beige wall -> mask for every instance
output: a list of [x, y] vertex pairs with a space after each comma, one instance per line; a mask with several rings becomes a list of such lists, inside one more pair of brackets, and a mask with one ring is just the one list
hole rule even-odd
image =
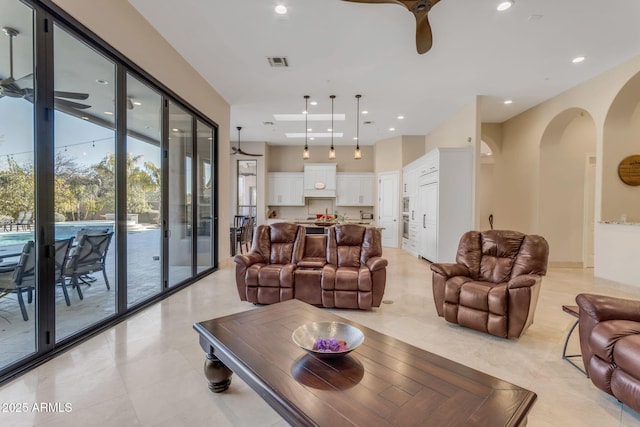
[[402, 152], [403, 144], [402, 135], [397, 137], [389, 138], [376, 142], [374, 150], [375, 160], [374, 171], [377, 173], [393, 171], [400, 171], [404, 165]]
[[565, 263], [582, 263], [582, 255], [586, 155], [595, 154], [596, 142], [596, 129], [592, 118], [584, 111], [576, 108], [567, 111], [556, 117], [548, 127], [541, 140], [540, 177], [539, 233], [547, 238], [550, 248], [550, 260]]
[[[560, 163], [549, 163], [551, 156], [550, 148], [540, 146], [546, 135], [555, 135], [555, 143], [581, 146], [574, 155], [582, 157], [580, 167], [584, 168], [584, 153], [595, 146], [596, 160], [596, 220], [606, 218], [600, 214], [606, 211], [602, 205], [610, 206], [625, 198], [619, 195], [613, 196], [610, 202], [602, 199], [610, 190], [611, 173], [603, 169], [603, 152], [607, 153], [610, 139], [618, 138], [616, 128], [621, 122], [614, 119], [607, 124], [607, 132], [611, 132], [610, 137], [604, 138], [604, 124], [613, 101], [625, 84], [640, 71], [640, 55], [527, 111], [502, 124], [502, 150], [494, 155], [494, 166], [495, 204], [494, 211], [496, 228], [512, 228], [520, 231], [553, 234], [551, 241], [566, 237], [566, 242], [556, 242], [552, 244], [550, 260], [558, 262], [575, 262], [580, 244], [577, 236], [581, 233], [582, 217], [571, 211], [578, 205], [577, 201], [570, 208], [560, 193], [559, 183], [578, 179], [578, 167], [569, 166], [565, 176]], [[557, 129], [557, 118], [575, 110], [583, 110], [590, 120], [569, 121]], [[573, 220], [565, 223], [567, 228], [558, 235], [557, 218], [573, 214]], [[596, 276], [598, 272], [598, 252], [609, 251], [613, 249], [600, 247], [596, 238]], [[551, 170], [557, 176], [553, 180], [546, 170]], [[570, 156], [558, 149], [557, 155]], [[629, 121], [634, 113], [627, 112]], [[579, 158], [572, 161], [577, 165]], [[631, 138], [627, 132], [625, 139]], [[639, 138], [634, 134], [636, 142]]]
[[493, 214], [494, 200], [494, 184], [493, 186], [494, 167], [493, 162], [489, 163], [481, 163], [480, 165], [479, 182], [477, 186], [478, 190], [477, 198], [478, 202], [478, 208], [480, 220], [479, 225], [479, 230], [486, 230], [490, 229], [489, 215]]
[[425, 138], [423, 135], [417, 136], [407, 135], [402, 137], [402, 165], [405, 166], [420, 157], [426, 153], [425, 148]]
[[614, 101], [608, 113], [604, 128], [602, 201], [602, 213], [601, 218], [606, 221], [621, 222], [622, 216], [626, 216], [628, 222], [640, 222], [640, 187], [627, 185], [618, 177], [618, 164], [626, 157], [633, 154], [640, 154], [640, 73], [634, 76], [622, 89]]
[[302, 159], [303, 147], [296, 146], [272, 145], [268, 146], [269, 156], [269, 162], [267, 166], [267, 172], [302, 172], [304, 169], [304, 163], [336, 163], [336, 168], [337, 172], [372, 172], [374, 169], [374, 151], [372, 146], [361, 146], [362, 159], [357, 160], [353, 158], [355, 146], [339, 146], [335, 147], [336, 155], [336, 159], [329, 160], [328, 156], [329, 146], [309, 146], [310, 159], [306, 161]]
[[[125, 56], [219, 125], [219, 158], [226, 158], [229, 154], [229, 132], [230, 108], [228, 104], [180, 55], [126, 0], [93, 1], [81, 0], [54, 0], [55, 3]], [[219, 164], [219, 197], [222, 207], [219, 211], [220, 237], [218, 242], [221, 259], [229, 253], [229, 240], [223, 226], [231, 221], [228, 211], [224, 207], [230, 198], [229, 182], [230, 170], [230, 162], [222, 161]]]
[[481, 180], [478, 159], [480, 159], [480, 138], [481, 124], [479, 118], [479, 98], [475, 97], [458, 111], [451, 116], [435, 129], [428, 133], [425, 138], [425, 152], [428, 152], [437, 147], [462, 147], [470, 145], [474, 145], [474, 157], [473, 186], [472, 193], [473, 197], [472, 204], [474, 211], [473, 213], [475, 228], [480, 228], [480, 210], [477, 205], [478, 197], [477, 193], [479, 184]]

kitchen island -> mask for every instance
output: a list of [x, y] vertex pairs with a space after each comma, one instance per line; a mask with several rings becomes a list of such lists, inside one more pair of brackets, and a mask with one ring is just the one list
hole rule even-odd
[[340, 224], [356, 224], [368, 227], [375, 227], [379, 229], [383, 229], [377, 226], [373, 220], [348, 219], [341, 222], [332, 222], [322, 223], [315, 219], [297, 219], [273, 218], [267, 220], [267, 224], [271, 224], [277, 222], [287, 222], [301, 225], [305, 227], [307, 234], [326, 234], [329, 227]]

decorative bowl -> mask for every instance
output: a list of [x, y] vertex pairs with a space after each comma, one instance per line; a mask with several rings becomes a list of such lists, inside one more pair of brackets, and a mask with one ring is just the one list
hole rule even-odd
[[[339, 322], [326, 321], [324, 322], [314, 322], [305, 324], [299, 327], [293, 332], [292, 337], [294, 343], [309, 353], [320, 358], [327, 358], [341, 356], [347, 354], [355, 349], [363, 343], [364, 339], [364, 334], [357, 328], [351, 325]], [[337, 342], [343, 341], [344, 345], [340, 345], [340, 349], [332, 350], [322, 346], [326, 341]], [[321, 348], [318, 348], [318, 344], [321, 344]]]

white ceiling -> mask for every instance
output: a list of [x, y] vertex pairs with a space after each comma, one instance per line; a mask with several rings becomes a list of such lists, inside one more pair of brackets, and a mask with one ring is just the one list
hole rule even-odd
[[[319, 102], [309, 113], [331, 113], [329, 95], [335, 95], [335, 113], [344, 113], [348, 119], [334, 124], [335, 132], [344, 132], [344, 138], [334, 138], [335, 145], [352, 145], [356, 130], [356, 94], [362, 94], [361, 109], [370, 113], [360, 117], [360, 141], [363, 146], [397, 135], [424, 135], [479, 94], [483, 96], [481, 119], [486, 122], [501, 122], [610, 68], [640, 54], [640, 0], [519, 0], [506, 12], [495, 11], [499, 0], [441, 0], [429, 13], [433, 34], [433, 49], [420, 56], [415, 49], [415, 19], [405, 8], [394, 4], [368, 4], [330, 0], [181, 0], [179, 8], [172, 0], [128, 0], [231, 105], [231, 136], [235, 139], [235, 126], [243, 126], [242, 141], [265, 141], [270, 144], [304, 144], [304, 138], [286, 139], [285, 132], [304, 132], [304, 122], [276, 122], [273, 115], [299, 113], [304, 110], [304, 94]], [[266, 58], [271, 56], [286, 56], [290, 68], [271, 68]], [[309, 122], [313, 131], [326, 131], [331, 122]], [[286, 4], [289, 13], [282, 18], [273, 11], [277, 4]], [[579, 54], [587, 57], [583, 63], [574, 64], [570, 61]], [[328, 145], [329, 139], [317, 139], [309, 144]], [[511, 106], [502, 104], [505, 99], [513, 99]], [[366, 119], [374, 124], [363, 125]]]

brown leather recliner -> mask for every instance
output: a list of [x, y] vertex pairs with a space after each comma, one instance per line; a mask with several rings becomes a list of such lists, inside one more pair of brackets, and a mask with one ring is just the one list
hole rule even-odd
[[379, 307], [383, 297], [386, 280], [386, 272], [387, 260], [381, 257], [382, 253], [381, 239], [379, 230], [354, 224], [345, 224], [331, 227], [328, 234], [327, 253], [327, 263], [323, 266], [321, 283], [322, 289], [322, 306], [327, 307], [368, 309], [372, 307]]
[[519, 232], [506, 230], [491, 230], [486, 232], [470, 231], [462, 235], [457, 252], [455, 264], [432, 264], [434, 301], [438, 315], [453, 323], [504, 338], [519, 338], [533, 322], [542, 276], [546, 274], [549, 248], [545, 238], [535, 235], [526, 235]]
[[297, 263], [303, 256], [305, 236], [305, 227], [289, 223], [274, 223], [276, 224], [258, 226], [253, 242], [252, 249], [248, 254], [239, 254], [234, 257], [236, 265], [236, 283], [241, 300], [259, 304], [270, 304], [294, 298], [294, 272]]
[[591, 294], [580, 294], [575, 298], [579, 308], [579, 329], [581, 352], [586, 372], [595, 386], [611, 395], [637, 412], [640, 412], [640, 301], [630, 300]]

